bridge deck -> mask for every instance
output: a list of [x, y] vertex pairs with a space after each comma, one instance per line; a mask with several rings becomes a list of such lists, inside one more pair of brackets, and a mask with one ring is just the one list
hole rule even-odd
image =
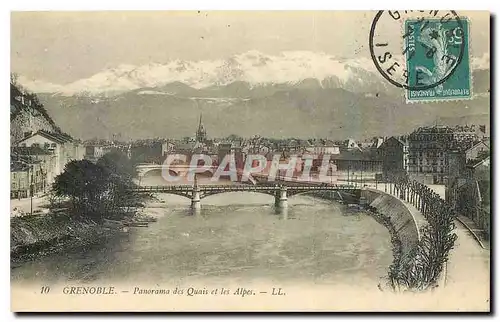
[[[327, 191], [350, 190], [354, 190], [358, 189], [350, 185], [288, 185], [284, 186], [280, 185], [229, 185], [231, 186], [223, 185], [200, 185], [196, 188], [201, 192], [216, 191], [225, 191], [229, 192], [248, 191], [279, 191], [284, 188], [289, 191]], [[171, 185], [169, 186], [141, 186], [129, 189], [132, 191], [141, 192], [170, 192], [191, 191], [195, 188], [191, 185]]]

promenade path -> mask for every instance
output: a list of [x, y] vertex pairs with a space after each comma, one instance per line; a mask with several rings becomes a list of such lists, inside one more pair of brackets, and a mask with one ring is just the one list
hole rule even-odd
[[[23, 213], [30, 213], [31, 209], [31, 198], [24, 198], [20, 199], [10, 199], [10, 216], [13, 217], [21, 215]], [[47, 211], [47, 207], [49, 203], [48, 197], [46, 195], [42, 196], [33, 196], [33, 211], [36, 212], [36, 211], [41, 212]]]
[[[453, 294], [453, 298], [461, 298], [463, 303], [463, 299], [470, 299], [467, 310], [475, 310], [486, 311], [489, 304], [490, 296], [490, 252], [488, 243], [483, 243], [484, 249], [473, 235], [470, 229], [476, 228], [469, 223], [467, 228], [460, 220], [455, 220], [457, 239], [454, 247], [450, 252], [449, 259], [445, 269], [445, 274], [444, 281], [446, 294]], [[427, 185], [444, 199], [445, 197], [445, 189], [443, 185]], [[377, 188], [383, 192], [385, 189], [385, 184], [378, 183]], [[365, 185], [371, 188], [375, 188], [375, 183], [368, 183]], [[389, 183], [387, 186], [387, 192], [391, 191]], [[461, 307], [457, 307], [453, 310], [461, 310]]]

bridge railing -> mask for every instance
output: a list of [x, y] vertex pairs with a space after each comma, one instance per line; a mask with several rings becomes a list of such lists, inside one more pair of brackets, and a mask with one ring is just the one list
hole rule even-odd
[[[347, 190], [356, 190], [357, 188], [351, 185], [316, 185], [304, 184], [300, 185], [266, 184], [261, 185], [201, 185], [197, 188], [202, 191], [260, 191], [279, 190], [285, 187], [289, 190], [295, 191], [298, 190], [302, 191], [306, 190], [311, 191], [324, 191]], [[189, 191], [193, 190], [193, 185], [168, 185], [166, 186], [139, 186], [129, 189], [133, 191], [144, 192], [178, 191]]]

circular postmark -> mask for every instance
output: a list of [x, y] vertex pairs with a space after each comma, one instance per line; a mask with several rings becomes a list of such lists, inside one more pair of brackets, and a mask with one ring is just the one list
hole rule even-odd
[[464, 28], [463, 18], [459, 17], [455, 11], [423, 10], [411, 11], [378, 11], [372, 23], [369, 38], [369, 46], [372, 59], [377, 69], [383, 77], [395, 86], [409, 90], [426, 90], [440, 86], [448, 80], [456, 71], [463, 59], [468, 39], [468, 29]]

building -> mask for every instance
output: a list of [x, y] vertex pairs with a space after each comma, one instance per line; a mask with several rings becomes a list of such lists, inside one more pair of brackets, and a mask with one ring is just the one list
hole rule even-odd
[[62, 132], [49, 115], [35, 94], [28, 93], [21, 89], [15, 84], [11, 82], [10, 123], [11, 151], [11, 198], [24, 198], [38, 193], [45, 192], [54, 181], [56, 176], [62, 172], [66, 164], [72, 160], [82, 160], [85, 153], [85, 148], [79, 141], [74, 139], [69, 135]]
[[354, 150], [350, 151], [344, 151], [337, 155], [332, 155], [331, 159], [336, 166], [339, 173], [343, 178], [349, 177], [350, 180], [356, 179], [371, 180], [376, 178], [376, 175], [382, 173], [383, 161], [376, 152], [370, 150], [362, 152], [358, 150]]
[[194, 152], [195, 148], [195, 142], [183, 142], [176, 144], [174, 148], [168, 153], [166, 154], [176, 154], [187, 155], [185, 156], [191, 157]]
[[362, 151], [361, 147], [358, 144], [354, 139], [350, 138], [348, 139], [343, 141], [342, 144], [341, 150], [344, 151], [354, 151], [352, 150]]
[[411, 179], [427, 184], [445, 184], [448, 176], [449, 165], [448, 158], [448, 152], [455, 149], [464, 151], [475, 145], [479, 140], [478, 134], [474, 126], [458, 126], [454, 128], [443, 126], [434, 126], [432, 127], [421, 127], [409, 135], [408, 140], [408, 173]]
[[408, 169], [408, 141], [404, 138], [399, 138], [393, 136], [383, 142], [377, 149], [377, 153], [382, 161], [382, 173], [384, 178], [386, 179], [390, 178], [395, 175], [399, 175], [407, 173]]
[[[450, 170], [450, 175], [446, 187], [446, 199], [455, 209], [457, 213], [471, 219], [484, 234], [485, 238], [489, 239], [490, 235], [491, 215], [491, 166], [489, 154], [481, 154], [475, 159], [470, 159], [466, 161], [463, 152], [459, 152], [453, 151], [450, 155]], [[452, 163], [454, 168], [451, 168]]]
[[85, 148], [80, 142], [75, 140], [67, 134], [50, 132], [40, 130], [35, 133], [27, 134], [24, 139], [17, 142], [17, 146], [24, 147], [29, 147], [42, 148], [54, 154], [55, 156], [55, 163], [53, 171], [54, 177], [63, 172], [65, 165], [72, 160], [83, 160], [85, 153]]
[[380, 137], [374, 137], [372, 141], [372, 145], [371, 147], [375, 149], [378, 149], [384, 142], [385, 141], [384, 138]]
[[[249, 154], [263, 154], [263, 155], [271, 151], [272, 150], [270, 142], [268, 140], [264, 139], [259, 136], [255, 136], [245, 141], [245, 145], [246, 151]], [[300, 145], [299, 140], [291, 140], [294, 142], [290, 145], [289, 149], [296, 150], [300, 149]]]
[[318, 155], [323, 154], [340, 154], [340, 146], [331, 140], [325, 140], [322, 139], [318, 140], [310, 141], [308, 147], [307, 145], [304, 149], [306, 153]]
[[164, 156], [169, 154], [173, 152], [175, 148], [175, 144], [172, 141], [168, 140], [162, 144], [162, 155]]
[[488, 139], [482, 139], [482, 140], [478, 142], [471, 147], [465, 151], [465, 158], [467, 161], [477, 159], [481, 157], [481, 155], [489, 154], [490, 152], [490, 143]]
[[220, 143], [218, 147], [218, 164], [220, 164], [227, 155], [232, 153], [232, 143], [224, 142], [225, 143]]
[[103, 156], [111, 151], [111, 147], [109, 146], [95, 145], [86, 145], [85, 148], [85, 159], [95, 162]]
[[10, 189], [11, 191], [11, 199], [27, 198], [45, 191], [46, 185], [46, 176], [43, 172], [41, 165], [41, 161], [31, 158], [23, 157], [16, 155], [11, 155], [11, 161], [10, 165], [11, 179]]
[[142, 140], [134, 142], [130, 146], [130, 156], [133, 161], [137, 163], [153, 163], [160, 164], [164, 160], [163, 149], [163, 145], [164, 141], [159, 139], [150, 139], [146, 140]]
[[85, 153], [84, 158], [90, 161], [95, 162], [101, 158], [105, 155], [112, 152], [119, 152], [126, 155], [130, 160], [132, 156], [131, 146], [132, 145], [124, 142], [110, 141], [103, 141], [94, 140], [85, 142]]
[[446, 186], [446, 199], [455, 209], [458, 214], [470, 218], [483, 232], [485, 238], [489, 238], [490, 232], [491, 210], [490, 206], [491, 184], [490, 143], [488, 139], [484, 139], [465, 150], [461, 149], [454, 149], [448, 152], [449, 171]]
[[241, 169], [244, 167], [244, 163], [247, 155], [243, 150], [244, 148], [242, 140], [236, 140], [232, 142], [223, 141], [218, 145], [217, 154], [217, 165], [221, 164], [221, 163], [227, 155], [232, 155], [237, 169]]
[[30, 195], [30, 180], [29, 182], [30, 174], [30, 166], [26, 164], [20, 162], [12, 161], [11, 159], [10, 170], [11, 174], [10, 195], [11, 199], [15, 199], [26, 198]]
[[18, 157], [25, 159], [32, 159], [40, 162], [40, 165], [43, 176], [44, 175], [42, 187], [45, 192], [54, 181], [57, 174], [56, 169], [57, 162], [56, 155], [47, 149], [43, 149], [37, 146], [33, 146], [29, 147], [11, 147], [11, 156]]

